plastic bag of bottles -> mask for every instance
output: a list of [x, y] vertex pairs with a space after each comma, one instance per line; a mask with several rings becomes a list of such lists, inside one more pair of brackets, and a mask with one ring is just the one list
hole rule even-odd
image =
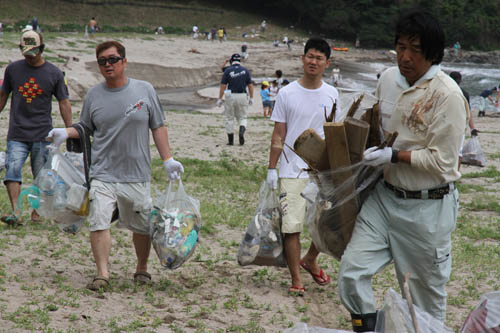
[[[58, 151], [51, 150], [47, 162], [38, 174], [34, 182], [34, 186], [39, 190], [40, 195], [38, 204], [38, 208], [34, 207], [41, 216], [54, 220], [58, 225], [61, 230], [72, 233], [76, 233], [82, 226], [88, 213], [88, 192], [85, 186], [85, 178], [82, 172], [66, 157]], [[77, 157], [72, 160], [78, 161]]]
[[247, 230], [241, 242], [237, 256], [238, 262], [241, 266], [250, 265], [275, 266], [286, 267], [287, 265], [281, 231], [281, 215], [279, 199], [275, 191], [264, 181], [261, 186], [259, 193], [259, 202], [258, 207], [248, 226]]
[[179, 267], [193, 254], [199, 239], [199, 234], [201, 227], [201, 223], [200, 204], [198, 200], [188, 195], [185, 191], [180, 179], [178, 182], [171, 181], [169, 185], [168, 190], [160, 195], [159, 199], [155, 201], [149, 220], [150, 224], [150, 231], [153, 247], [158, 256], [162, 266], [169, 269], [175, 269]]
[[494, 291], [481, 296], [480, 303], [468, 316], [459, 333], [473, 333], [477, 332], [492, 333], [500, 333], [500, 291]]

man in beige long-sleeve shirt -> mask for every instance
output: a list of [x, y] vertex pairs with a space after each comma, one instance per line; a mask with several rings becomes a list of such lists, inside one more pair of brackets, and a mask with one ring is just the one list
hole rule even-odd
[[351, 314], [354, 332], [365, 332], [374, 330], [377, 316], [371, 283], [372, 276], [394, 260], [397, 275], [401, 286], [405, 272], [410, 272], [412, 278], [410, 290], [414, 303], [440, 321], [445, 322], [446, 296], [445, 286], [451, 273], [451, 233], [454, 229], [458, 210], [458, 194], [454, 182], [459, 179], [458, 162], [460, 145], [466, 128], [468, 105], [459, 88], [450, 77], [441, 71], [439, 64], [442, 60], [444, 47], [444, 34], [437, 20], [427, 12], [413, 11], [401, 16], [396, 27], [396, 47], [398, 66], [384, 72], [378, 83], [377, 95], [381, 103], [383, 129], [391, 132], [398, 131], [399, 135], [393, 148], [378, 149], [373, 147], [364, 152], [364, 163], [373, 166], [384, 166], [384, 179], [379, 182], [364, 204], [358, 216], [352, 238], [342, 258], [339, 276], [340, 298]]

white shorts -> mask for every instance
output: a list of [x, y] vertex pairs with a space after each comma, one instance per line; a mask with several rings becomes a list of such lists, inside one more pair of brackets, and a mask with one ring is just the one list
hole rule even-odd
[[90, 212], [89, 217], [90, 231], [106, 230], [111, 228], [110, 227], [113, 212], [117, 207], [119, 211], [119, 218], [118, 227], [126, 228], [135, 233], [149, 235], [150, 230], [149, 225], [149, 216], [152, 206], [152, 200], [150, 194], [150, 182], [134, 183], [124, 183], [104, 182], [94, 179], [91, 182], [91, 188], [89, 192]]
[[309, 178], [280, 178], [280, 205], [283, 213], [282, 220], [282, 233], [298, 233], [302, 232], [306, 214], [306, 200], [300, 195], [309, 181]]

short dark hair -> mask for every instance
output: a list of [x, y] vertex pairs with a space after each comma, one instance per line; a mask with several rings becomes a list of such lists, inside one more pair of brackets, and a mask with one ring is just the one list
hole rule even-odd
[[281, 70], [276, 70], [276, 72], [275, 73], [278, 78], [281, 78], [283, 74]]
[[460, 84], [462, 80], [462, 76], [461, 76], [460, 72], [454, 71], [449, 74], [451, 78], [452, 78], [457, 82], [455, 83]]
[[413, 8], [401, 15], [396, 25], [395, 43], [396, 45], [400, 37], [404, 36], [411, 39], [417, 37], [420, 39], [420, 45], [426, 60], [431, 61], [433, 65], [438, 64], [442, 61], [444, 55], [445, 39], [444, 32], [438, 20], [429, 12], [425, 10], [417, 8]]
[[115, 47], [120, 56], [124, 58], [126, 57], [125, 47], [120, 43], [116, 41], [107, 41], [97, 45], [96, 50], [96, 58], [98, 58], [100, 53], [112, 47]]
[[326, 56], [327, 59], [329, 59], [331, 53], [331, 49], [329, 45], [324, 39], [317, 37], [312, 37], [307, 41], [305, 46], [304, 49], [304, 56], [309, 50], [310, 49], [314, 49], [322, 53]]

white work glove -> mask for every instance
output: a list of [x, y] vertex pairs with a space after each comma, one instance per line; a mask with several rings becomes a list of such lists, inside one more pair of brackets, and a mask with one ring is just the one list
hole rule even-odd
[[253, 100], [254, 102], [253, 98], [249, 98], [248, 104], [251, 105], [253, 105]]
[[271, 187], [274, 191], [275, 190], [277, 189], [278, 181], [278, 174], [276, 169], [268, 169], [267, 178], [266, 177], [266, 182], [270, 188]]
[[68, 137], [68, 133], [66, 129], [64, 128], [55, 128], [50, 131], [49, 132], [47, 136], [47, 140], [52, 142], [55, 147], [58, 148], [61, 144], [65, 142]]
[[223, 100], [219, 98], [220, 99], [217, 99], [216, 105], [217, 107], [221, 107], [223, 103]]
[[388, 147], [386, 147], [382, 149], [377, 149], [379, 148], [375, 146], [366, 150], [363, 154], [363, 160], [364, 164], [371, 166], [377, 166], [385, 164], [390, 162], [391, 161], [392, 153], [392, 148]]
[[177, 161], [172, 157], [169, 158], [169, 159], [163, 162], [164, 167], [166, 171], [167, 175], [170, 180], [173, 180], [180, 179], [180, 174], [184, 172], [184, 169], [181, 163]]

